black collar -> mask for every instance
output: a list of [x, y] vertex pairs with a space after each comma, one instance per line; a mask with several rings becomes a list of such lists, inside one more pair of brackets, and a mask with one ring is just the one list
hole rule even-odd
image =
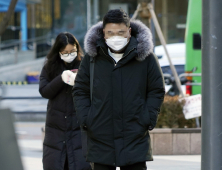
[[78, 60], [77, 57], [70, 63], [66, 63], [66, 65], [62, 59], [63, 63], [62, 61], [63, 65], [62, 63], [64, 70], [67, 70], [78, 69], [79, 65], [81, 61]]
[[[138, 56], [136, 48], [138, 43], [135, 37], [133, 36], [131, 36], [130, 41], [127, 46], [124, 52], [123, 57], [117, 64], [115, 68], [117, 68], [123, 65], [134, 58]], [[99, 54], [103, 54], [104, 53], [108, 56], [109, 56], [108, 51], [108, 47], [106, 43], [104, 38], [97, 40], [97, 51], [99, 51]], [[102, 48], [102, 52], [101, 52], [99, 48]]]

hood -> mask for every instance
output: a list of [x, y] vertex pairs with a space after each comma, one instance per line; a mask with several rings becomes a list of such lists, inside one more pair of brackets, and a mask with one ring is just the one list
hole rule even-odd
[[[138, 56], [137, 58], [139, 61], [143, 61], [146, 57], [148, 57], [151, 52], [153, 52], [153, 46], [152, 35], [150, 29], [144, 24], [140, 21], [139, 20], [135, 20], [130, 22], [131, 32], [131, 36], [134, 36], [136, 39], [138, 44], [137, 45], [137, 50]], [[95, 57], [97, 54], [97, 41], [104, 37], [103, 32], [103, 24], [101, 21], [90, 28], [87, 33], [84, 40], [84, 48], [87, 54], [88, 53], [90, 56]]]

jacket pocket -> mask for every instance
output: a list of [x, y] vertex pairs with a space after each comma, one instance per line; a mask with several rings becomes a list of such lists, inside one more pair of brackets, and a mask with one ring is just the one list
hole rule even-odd
[[87, 146], [88, 140], [87, 131], [85, 131], [85, 130], [81, 128], [81, 135], [82, 149], [83, 156], [86, 158], [87, 154], [88, 147]]
[[91, 105], [91, 106], [88, 113], [86, 120], [87, 129], [88, 128], [90, 128], [93, 120], [92, 121], [93, 117], [93, 105]]
[[143, 126], [147, 131], [149, 124], [150, 126], [150, 117], [148, 109], [146, 105], [147, 104], [145, 104], [140, 115], [139, 119], [137, 120], [139, 124]]

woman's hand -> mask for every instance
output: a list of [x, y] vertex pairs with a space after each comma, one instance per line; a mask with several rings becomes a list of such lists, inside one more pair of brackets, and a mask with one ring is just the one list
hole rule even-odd
[[74, 84], [74, 81], [77, 73], [73, 73], [73, 72], [69, 70], [65, 70], [65, 72], [64, 70], [61, 76], [63, 81], [63, 82], [70, 85], [71, 86], [75, 85]]

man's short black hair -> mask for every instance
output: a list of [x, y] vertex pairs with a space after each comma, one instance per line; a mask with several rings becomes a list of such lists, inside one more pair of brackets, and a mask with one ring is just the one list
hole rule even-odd
[[105, 28], [106, 24], [111, 23], [124, 23], [128, 28], [130, 25], [130, 19], [128, 15], [124, 10], [120, 9], [116, 9], [112, 10], [109, 10], [107, 14], [104, 16], [103, 21], [103, 28]]

